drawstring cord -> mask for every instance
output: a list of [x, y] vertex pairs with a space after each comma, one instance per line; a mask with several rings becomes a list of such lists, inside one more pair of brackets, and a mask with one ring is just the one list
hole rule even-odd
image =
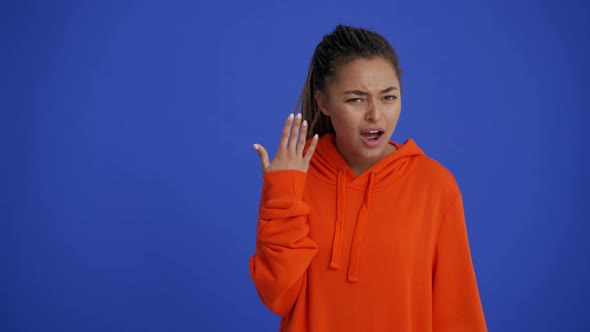
[[353, 282], [358, 281], [358, 274], [362, 241], [366, 225], [368, 218], [369, 206], [372, 188], [375, 176], [374, 172], [370, 174], [369, 180], [365, 194], [364, 202], [360, 209], [354, 231], [351, 249], [348, 272], [348, 281]]
[[[365, 194], [364, 201], [360, 209], [354, 231], [350, 255], [348, 270], [347, 280], [351, 282], [358, 282], [358, 273], [360, 261], [361, 246], [367, 221], [372, 188], [376, 174], [373, 172], [369, 175], [369, 179]], [[329, 267], [337, 270], [340, 266], [344, 228], [344, 219], [346, 196], [346, 186], [345, 171], [341, 168], [338, 172], [337, 189], [337, 204], [336, 219], [332, 249], [331, 259]]]
[[330, 264], [330, 268], [334, 269], [338, 269], [340, 265], [341, 254], [342, 250], [342, 244], [344, 229], [344, 216], [345, 202], [346, 188], [345, 173], [343, 169], [340, 169], [338, 173], [337, 186], [337, 202], [336, 221], [332, 249], [332, 254]]

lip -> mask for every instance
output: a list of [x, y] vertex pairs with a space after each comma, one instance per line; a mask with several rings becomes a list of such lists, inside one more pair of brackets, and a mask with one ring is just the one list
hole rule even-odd
[[[360, 133], [361, 139], [365, 146], [369, 147], [370, 148], [375, 148], [379, 146], [382, 142], [384, 138], [385, 134], [385, 130], [383, 128], [379, 128], [375, 127], [376, 128], [369, 128], [363, 129]], [[383, 133], [375, 140], [370, 140], [363, 136], [362, 133], [370, 132], [371, 131], [379, 131]]]
[[372, 127], [370, 128], [366, 128], [361, 130], [361, 134], [365, 132], [374, 131], [380, 131], [384, 132], [386, 131], [382, 128], [378, 127]]

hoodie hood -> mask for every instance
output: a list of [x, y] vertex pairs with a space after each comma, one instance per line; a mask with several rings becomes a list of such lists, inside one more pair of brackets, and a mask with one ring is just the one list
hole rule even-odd
[[357, 177], [336, 148], [334, 135], [326, 134], [319, 139], [310, 167], [310, 171], [324, 182], [331, 184], [337, 187], [335, 228], [332, 245], [331, 259], [329, 265], [333, 269], [339, 269], [343, 249], [342, 244], [344, 229], [344, 214], [346, 210], [346, 192], [350, 189], [364, 191], [365, 195], [358, 214], [354, 231], [348, 269], [348, 281], [353, 282], [358, 281], [358, 270], [364, 232], [370, 211], [371, 193], [391, 185], [403, 176], [414, 157], [426, 155], [413, 140], [409, 139], [401, 144], [392, 141], [388, 142], [396, 147], [395, 151], [384, 157]]

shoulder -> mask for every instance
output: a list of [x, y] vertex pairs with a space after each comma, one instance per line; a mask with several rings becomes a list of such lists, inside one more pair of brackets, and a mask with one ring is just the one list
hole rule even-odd
[[413, 138], [409, 138], [402, 144], [393, 142], [393, 144], [397, 149], [395, 153], [399, 153], [402, 157], [408, 161], [408, 165], [409, 175], [407, 172], [406, 174], [418, 181], [428, 185], [439, 187], [441, 186], [450, 188], [457, 187], [457, 183], [453, 174], [444, 166], [440, 162], [429, 156], [421, 149]]
[[452, 195], [461, 194], [455, 177], [452, 172], [439, 162], [433, 158], [423, 155], [414, 157], [414, 164], [412, 168], [412, 173], [416, 179], [429, 187], [430, 189], [437, 188], [446, 192]]

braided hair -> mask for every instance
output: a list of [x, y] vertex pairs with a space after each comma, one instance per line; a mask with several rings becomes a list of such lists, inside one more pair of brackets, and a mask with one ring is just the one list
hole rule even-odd
[[294, 109], [294, 114], [301, 105], [301, 112], [304, 120], [310, 123], [307, 139], [316, 134], [320, 137], [328, 133], [335, 134], [330, 118], [321, 112], [315, 98], [316, 91], [326, 93], [327, 81], [335, 76], [340, 67], [358, 59], [372, 59], [380, 57], [391, 63], [401, 83], [401, 70], [399, 66], [399, 60], [395, 51], [386, 39], [380, 34], [360, 28], [338, 25], [332, 33], [324, 36], [321, 42], [317, 45], [311, 59], [305, 84]]

